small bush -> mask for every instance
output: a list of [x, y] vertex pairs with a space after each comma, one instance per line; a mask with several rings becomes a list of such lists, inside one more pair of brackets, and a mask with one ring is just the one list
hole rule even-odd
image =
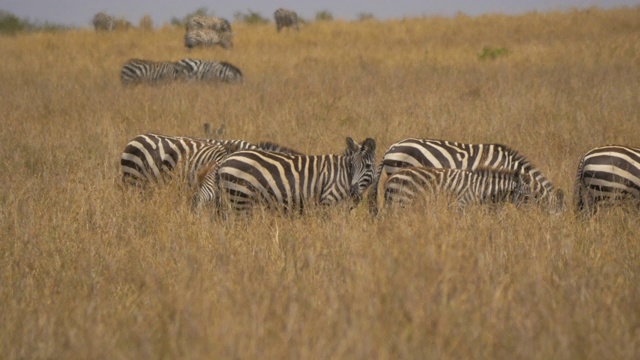
[[170, 22], [173, 26], [182, 27], [186, 26], [187, 21], [192, 17], [197, 16], [210, 16], [212, 17], [216, 15], [212, 12], [208, 12], [210, 11], [205, 7], [200, 7], [194, 11], [185, 15], [183, 18], [172, 17], [170, 21]]
[[326, 10], [322, 10], [324, 11], [320, 11], [316, 12], [315, 19], [317, 21], [331, 21], [333, 20], [333, 16], [332, 13]]
[[234, 19], [239, 22], [241, 22], [252, 25], [269, 23], [269, 19], [265, 18], [259, 13], [251, 10], [247, 10], [247, 13], [242, 13], [244, 12], [239, 11], [234, 14]]
[[134, 27], [133, 26], [129, 21], [122, 17], [115, 20], [115, 29], [118, 30], [128, 30]]
[[139, 28], [146, 31], [149, 31], [153, 29], [153, 21], [150, 15], [147, 14], [142, 17], [139, 22]]
[[360, 21], [372, 20], [375, 18], [373, 14], [372, 13], [362, 12], [357, 15], [357, 20]]

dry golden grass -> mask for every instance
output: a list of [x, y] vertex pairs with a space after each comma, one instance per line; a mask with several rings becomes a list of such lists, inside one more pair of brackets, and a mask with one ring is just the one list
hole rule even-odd
[[[348, 214], [343, 207], [321, 210], [291, 218], [266, 211], [247, 219], [232, 217], [226, 221], [191, 214], [188, 194], [171, 185], [142, 194], [120, 187], [119, 155], [129, 139], [142, 132], [202, 136], [202, 123], [227, 124], [226, 138], [275, 141], [308, 153], [341, 153], [346, 136], [377, 139], [378, 159], [391, 143], [410, 136], [509, 144], [526, 155], [559, 187], [570, 195], [579, 157], [590, 148], [610, 142], [640, 146], [640, 8], [501, 16], [412, 19], [398, 21], [332, 22], [307, 24], [298, 32], [276, 33], [274, 26], [235, 25], [235, 49], [184, 50], [182, 28], [97, 34], [90, 30], [0, 37], [0, 98], [3, 165], [0, 215], [0, 356], [4, 358], [550, 358], [640, 358], [640, 225], [638, 213], [614, 209], [584, 222], [571, 211], [556, 217], [534, 209], [471, 210], [462, 216], [437, 203], [405, 211], [387, 212], [372, 220], [363, 205]], [[229, 61], [244, 70], [243, 86], [183, 85], [123, 89], [118, 78], [121, 65], [131, 57], [173, 61], [187, 56]], [[508, 54], [491, 61], [478, 59], [484, 47], [508, 49]]]

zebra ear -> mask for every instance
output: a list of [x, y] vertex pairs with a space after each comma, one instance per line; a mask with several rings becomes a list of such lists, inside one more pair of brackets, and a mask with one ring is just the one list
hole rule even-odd
[[369, 151], [370, 152], [374, 152], [376, 148], [376, 144], [374, 139], [370, 138], [368, 138], [363, 142], [362, 147], [362, 148]]
[[360, 150], [361, 146], [350, 137], [347, 137], [346, 139], [347, 149], [349, 152], [353, 152], [354, 153]]

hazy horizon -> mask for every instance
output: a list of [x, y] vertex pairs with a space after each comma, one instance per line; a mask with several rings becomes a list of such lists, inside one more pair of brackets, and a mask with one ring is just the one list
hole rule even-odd
[[337, 19], [354, 20], [361, 14], [370, 14], [379, 19], [432, 16], [452, 16], [461, 13], [471, 16], [477, 16], [490, 13], [515, 14], [531, 12], [565, 11], [573, 9], [582, 9], [591, 7], [610, 8], [640, 5], [638, 1], [626, 0], [588, 1], [580, 0], [549, 0], [545, 1], [517, 0], [513, 1], [497, 0], [478, 2], [455, 0], [446, 2], [406, 0], [390, 2], [372, 3], [362, 0], [344, 2], [332, 0], [319, 3], [315, 1], [297, 1], [287, 0], [274, 3], [252, 0], [245, 0], [228, 3], [213, 4], [197, 0], [175, 1], [163, 0], [159, 1], [143, 0], [134, 2], [122, 0], [100, 1], [89, 2], [78, 0], [62, 0], [54, 2], [47, 0], [1, 0], [0, 9], [12, 13], [21, 18], [42, 23], [46, 22], [63, 25], [79, 27], [89, 27], [92, 16], [97, 12], [102, 11], [117, 17], [123, 17], [135, 24], [145, 15], [150, 15], [156, 27], [168, 22], [174, 17], [180, 18], [200, 8], [207, 8], [209, 12], [221, 17], [232, 19], [236, 12], [254, 11], [269, 19], [276, 8], [284, 7], [296, 10], [300, 16], [306, 19], [313, 19], [318, 11], [328, 11]]

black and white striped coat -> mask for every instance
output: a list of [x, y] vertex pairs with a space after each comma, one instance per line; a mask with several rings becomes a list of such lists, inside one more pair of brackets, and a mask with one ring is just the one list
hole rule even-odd
[[390, 176], [401, 169], [407, 167], [423, 167], [446, 168], [465, 170], [474, 170], [480, 167], [502, 170], [508, 170], [530, 175], [533, 179], [534, 192], [532, 196], [534, 201], [544, 201], [548, 198], [554, 198], [554, 202], [563, 201], [563, 194], [555, 190], [552, 183], [544, 177], [542, 173], [523, 155], [505, 145], [497, 144], [469, 144], [430, 139], [408, 138], [391, 145], [385, 153], [378, 168], [369, 198], [369, 205], [372, 213], [377, 212], [377, 195], [379, 182], [382, 175]]
[[344, 155], [293, 155], [252, 150], [236, 152], [227, 157], [216, 167], [203, 177], [193, 198], [193, 207], [198, 208], [212, 201], [220, 208], [222, 202], [228, 202], [236, 211], [248, 211], [258, 202], [270, 208], [288, 211], [301, 211], [309, 204], [333, 205], [348, 199], [359, 202], [363, 193], [370, 185], [373, 179], [373, 169], [375, 153], [375, 141], [369, 137], [361, 145], [347, 137], [347, 148]]
[[575, 209], [580, 212], [594, 212], [599, 205], [610, 205], [630, 201], [640, 208], [640, 149], [621, 145], [607, 145], [590, 150], [581, 157], [578, 167], [574, 191], [574, 201]]
[[[507, 170], [498, 170], [487, 168], [479, 168], [475, 170], [464, 170], [445, 168], [417, 167], [408, 167], [399, 170], [387, 178], [384, 185], [384, 191], [385, 205], [396, 204], [407, 204], [436, 195], [441, 194], [452, 196], [456, 200], [458, 207], [462, 209], [473, 204], [481, 204], [512, 203], [517, 205], [528, 202], [534, 191], [532, 186], [534, 182], [531, 175]], [[551, 213], [558, 213], [562, 211], [561, 204], [546, 202], [544, 207]]]
[[[122, 153], [120, 163], [123, 176], [123, 182], [140, 186], [149, 183], [162, 182], [177, 175], [179, 178], [186, 179], [189, 185], [193, 186], [198, 172], [211, 161], [218, 162], [231, 153], [243, 149], [262, 149], [268, 151], [277, 151], [291, 153], [299, 153], [294, 150], [271, 142], [261, 142], [256, 145], [243, 140], [213, 140], [190, 137], [172, 136], [150, 133], [137, 136], [129, 141]], [[176, 168], [180, 168], [180, 173], [172, 174]]]
[[189, 69], [182, 64], [177, 62], [163, 61], [154, 61], [138, 59], [130, 59], [122, 67], [120, 75], [121, 81], [123, 85], [129, 85], [145, 83], [146, 84], [158, 84], [187, 79]]
[[230, 63], [186, 58], [179, 61], [180, 65], [187, 69], [187, 79], [189, 80], [206, 82], [215, 81], [213, 82], [240, 83], [243, 81], [243, 75], [241, 70]]
[[225, 49], [231, 49], [233, 46], [232, 37], [232, 33], [223, 32], [219, 32], [209, 29], [197, 29], [186, 31], [185, 36], [185, 45], [187, 48], [200, 47], [198, 46], [207, 47], [213, 47], [218, 45]]
[[299, 30], [299, 21], [298, 16], [296, 12], [292, 10], [282, 8], [278, 8], [274, 13], [274, 18], [277, 30], [277, 32], [280, 32], [282, 28], [287, 27], [292, 27], [297, 30]]
[[186, 31], [207, 29], [215, 31], [219, 33], [232, 33], [232, 29], [229, 21], [223, 18], [207, 16], [193, 16], [187, 20], [186, 27]]

